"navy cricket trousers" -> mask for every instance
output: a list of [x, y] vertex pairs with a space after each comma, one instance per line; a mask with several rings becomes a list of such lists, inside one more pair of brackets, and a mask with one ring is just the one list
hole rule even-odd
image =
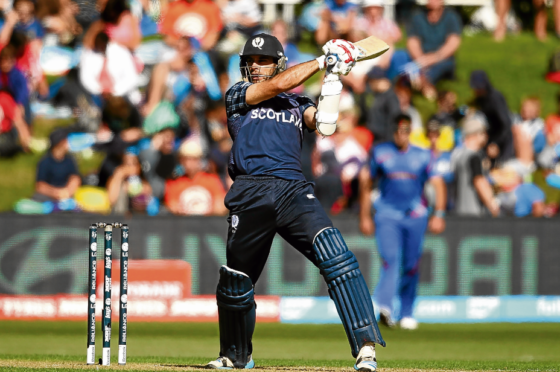
[[306, 181], [281, 179], [274, 177], [238, 176], [226, 196], [225, 205], [230, 211], [227, 244], [227, 266], [232, 269], [240, 271], [248, 275], [254, 284], [259, 279], [268, 257], [273, 239], [277, 233], [307, 258], [317, 265], [313, 247], [313, 241], [318, 232], [327, 227], [332, 227], [331, 221], [314, 195], [313, 184]]

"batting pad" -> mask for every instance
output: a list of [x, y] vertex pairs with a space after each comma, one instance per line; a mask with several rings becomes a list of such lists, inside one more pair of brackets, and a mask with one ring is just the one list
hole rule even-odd
[[252, 336], [255, 328], [256, 312], [256, 305], [254, 299], [254, 293], [252, 281], [246, 274], [231, 269], [226, 266], [222, 266], [219, 271], [220, 277], [217, 289], [217, 299], [219, 318], [220, 342], [220, 356], [228, 357], [233, 363], [236, 368], [244, 368], [249, 361], [249, 357], [252, 353]]
[[319, 267], [328, 287], [329, 295], [334, 302], [345, 329], [352, 351], [353, 356], [356, 357], [365, 342], [374, 342], [383, 346], [386, 345], [380, 333], [374, 314], [373, 304], [366, 284], [354, 254], [349, 251], [339, 231], [335, 228], [327, 228], [319, 233], [315, 238], [314, 245]]

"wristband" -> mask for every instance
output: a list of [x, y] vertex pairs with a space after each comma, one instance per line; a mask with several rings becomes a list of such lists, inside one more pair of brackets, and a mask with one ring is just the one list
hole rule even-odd
[[445, 212], [444, 210], [438, 210], [434, 211], [434, 216], [440, 218], [444, 218], [446, 213]]
[[326, 59], [325, 55], [319, 56], [321, 57], [316, 58], [317, 63], [318, 62], [320, 71], [321, 70], [324, 70], [326, 67]]

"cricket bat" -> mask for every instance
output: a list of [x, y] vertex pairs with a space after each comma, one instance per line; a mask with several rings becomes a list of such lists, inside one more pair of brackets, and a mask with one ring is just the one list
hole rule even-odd
[[356, 58], [357, 62], [372, 59], [378, 57], [384, 53], [389, 50], [389, 46], [382, 40], [374, 36], [371, 36], [367, 38], [354, 43], [354, 45], [358, 47], [360, 51], [360, 55]]
[[[338, 110], [342, 85], [340, 80], [340, 76], [333, 74], [329, 72], [332, 67], [337, 61], [337, 57], [332, 55], [326, 57], [327, 72], [323, 81], [323, 85], [318, 105], [316, 117], [317, 121], [317, 129], [319, 133], [325, 136], [330, 136], [336, 131], [336, 123], [338, 119]], [[384, 41], [374, 36], [352, 43], [358, 48], [359, 52], [356, 62], [372, 59], [378, 57], [387, 51], [389, 47]]]

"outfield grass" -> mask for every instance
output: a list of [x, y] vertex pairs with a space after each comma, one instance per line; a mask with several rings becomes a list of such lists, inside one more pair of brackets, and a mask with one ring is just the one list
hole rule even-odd
[[[470, 74], [473, 70], [480, 69], [487, 71], [493, 84], [503, 92], [511, 109], [517, 113], [522, 98], [531, 95], [539, 96], [543, 103], [543, 115], [556, 111], [555, 94], [560, 90], [557, 85], [545, 82], [544, 77], [550, 56], [560, 47], [554, 37], [545, 42], [538, 42], [531, 32], [508, 37], [503, 43], [495, 43], [490, 35], [480, 34], [470, 37], [464, 36], [457, 57], [457, 75], [456, 80], [441, 83], [438, 88], [454, 90], [458, 93], [459, 103], [466, 103], [473, 97], [468, 83]], [[41, 155], [22, 154], [13, 159], [0, 159], [0, 212], [11, 210], [16, 200], [33, 195], [36, 165]], [[37, 120], [34, 126], [34, 136], [45, 138], [52, 129], [65, 123], [54, 121]], [[436, 109], [435, 103], [428, 101], [419, 95], [415, 95], [414, 102], [425, 121]], [[77, 159], [83, 175], [100, 164], [101, 156], [91, 159]], [[308, 45], [306, 50], [315, 49]]]
[[[422, 325], [417, 332], [382, 329], [388, 347], [376, 349], [379, 363], [383, 369], [491, 370], [532, 371], [542, 370], [559, 371], [560, 361], [560, 324], [529, 324]], [[258, 366], [269, 367], [314, 367], [335, 369], [352, 366], [350, 351], [341, 325], [310, 325], [258, 324], [254, 337], [254, 356]], [[18, 364], [19, 368], [64, 367], [76, 368], [82, 366], [85, 359], [86, 339], [86, 322], [11, 322], [0, 322], [0, 368]], [[133, 323], [129, 324], [128, 356], [129, 368], [145, 369], [154, 364], [169, 366], [200, 366], [218, 355], [218, 329], [215, 323]], [[117, 336], [113, 335], [112, 354], [116, 359]], [[101, 352], [101, 336], [98, 331], [97, 354]]]

